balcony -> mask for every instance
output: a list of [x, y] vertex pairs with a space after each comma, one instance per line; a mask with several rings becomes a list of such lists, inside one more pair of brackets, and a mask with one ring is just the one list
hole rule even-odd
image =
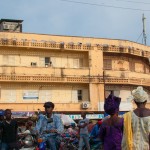
[[[105, 84], [117, 84], [132, 85], [137, 85], [146, 86], [150, 86], [150, 79], [137, 79], [139, 78], [135, 79], [123, 78], [113, 78], [111, 77], [107, 78], [106, 76], [105, 80]], [[104, 82], [103, 78], [100, 78], [100, 83], [103, 83]]]
[[[12, 75], [0, 75], [0, 82], [14, 82], [12, 83], [18, 82], [22, 82], [39, 83], [80, 83], [80, 84], [84, 83], [88, 84], [92, 83], [96, 83], [104, 84], [104, 78], [102, 77], [69, 77], [60, 77], [42, 76], [30, 76]], [[105, 84], [118, 84], [131, 85], [135, 85], [150, 86], [150, 79], [138, 78], [127, 78], [109, 77], [105, 77]]]
[[108, 46], [103, 46], [103, 52], [119, 53], [125, 53], [138, 56], [146, 57], [150, 57], [150, 52], [148, 51], [144, 51], [140, 49], [137, 49], [133, 47], [132, 48], [128, 47], [122, 47], [116, 46], [106, 45]]
[[33, 41], [25, 40], [26, 41], [20, 40], [9, 39], [1, 38], [0, 41], [0, 46], [18, 47], [22, 48], [22, 47], [26, 48], [30, 48], [47, 49], [53, 49], [64, 50], [68, 50], [85, 51], [94, 50], [94, 48], [98, 48], [96, 49], [101, 50], [104, 52], [117, 53], [125, 53], [138, 56], [146, 57], [150, 57], [150, 51], [145, 51], [145, 50], [134, 47], [121, 46], [109, 45], [91, 45], [89, 46], [85, 44], [77, 44], [77, 43], [72, 45], [68, 44], [60, 43], [52, 41], [36, 41], [38, 40]]
[[23, 76], [19, 75], [21, 76], [17, 75], [0, 75], [0, 82], [31, 82], [35, 83], [35, 82], [40, 83], [44, 82], [42, 83], [89, 83], [89, 78], [85, 77], [59, 77], [43, 76]]
[[71, 45], [53, 42], [54, 41], [50, 42], [46, 41], [45, 42], [39, 41], [27, 41], [29, 40], [23, 41], [19, 40], [7, 39], [0, 39], [0, 46], [18, 47], [34, 48], [50, 49], [58, 49], [63, 50], [61, 49], [70, 50], [79, 50], [79, 51], [83, 50], [81, 51], [85, 50], [83, 51], [93, 50], [94, 48], [94, 46], [81, 45], [75, 44], [76, 45]]
[[123, 78], [132, 79], [132, 78], [136, 79], [137, 78], [150, 79], [150, 74], [139, 73], [137, 72], [123, 71], [119, 71], [109, 70], [105, 70], [105, 75], [106, 77], [117, 78]]

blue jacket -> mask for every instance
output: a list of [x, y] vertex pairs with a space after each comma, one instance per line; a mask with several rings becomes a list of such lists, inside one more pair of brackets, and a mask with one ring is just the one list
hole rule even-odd
[[90, 134], [90, 137], [97, 138], [99, 138], [100, 128], [100, 127], [97, 123], [93, 128]]
[[55, 135], [55, 133], [47, 133], [43, 134], [42, 135], [43, 131], [47, 130], [56, 129], [58, 132], [59, 133], [63, 132], [64, 128], [63, 124], [61, 119], [58, 115], [52, 114], [51, 119], [53, 120], [50, 122], [48, 122], [48, 120], [47, 116], [41, 114], [40, 116], [39, 114], [39, 119], [37, 123], [36, 124], [35, 130], [39, 132], [38, 133], [45, 137], [46, 138], [50, 136]]

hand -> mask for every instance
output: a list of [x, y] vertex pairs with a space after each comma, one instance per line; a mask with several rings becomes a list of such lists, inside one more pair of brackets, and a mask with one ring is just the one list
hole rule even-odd
[[57, 133], [57, 130], [56, 129], [52, 129], [51, 128], [50, 133]]
[[76, 126], [80, 128], [82, 126], [78, 125]]
[[47, 130], [43, 131], [44, 135], [46, 132], [46, 134], [51, 133], [57, 133], [57, 130], [55, 129], [50, 129], [52, 130]]

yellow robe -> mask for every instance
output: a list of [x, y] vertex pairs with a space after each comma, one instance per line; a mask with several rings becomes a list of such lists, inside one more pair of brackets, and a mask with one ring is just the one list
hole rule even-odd
[[133, 140], [132, 131], [132, 127], [131, 122], [132, 118], [131, 114], [132, 116], [132, 112], [127, 112], [129, 113], [124, 114], [124, 129], [123, 133], [122, 146], [122, 150], [133, 150], [133, 142], [132, 144]]

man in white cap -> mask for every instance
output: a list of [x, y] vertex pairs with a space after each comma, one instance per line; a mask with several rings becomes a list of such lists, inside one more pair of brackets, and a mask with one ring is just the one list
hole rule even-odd
[[136, 88], [138, 89], [133, 90], [132, 93], [133, 99], [135, 103], [137, 106], [137, 108], [131, 112], [126, 113], [124, 116], [124, 130], [122, 144], [122, 149], [125, 150], [149, 150], [150, 148], [150, 109], [149, 109], [145, 107], [147, 102], [149, 99], [147, 92], [146, 92], [142, 89], [144, 88], [140, 86]]

